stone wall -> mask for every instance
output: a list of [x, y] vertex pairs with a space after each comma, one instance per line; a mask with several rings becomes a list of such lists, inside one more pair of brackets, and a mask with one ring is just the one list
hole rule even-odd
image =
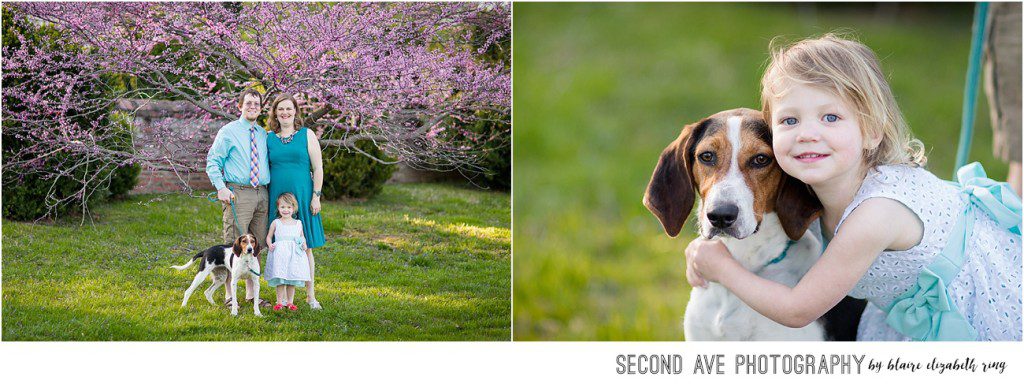
[[[186, 121], [187, 116], [195, 111], [195, 107], [183, 102], [172, 101], [123, 99], [117, 102], [117, 109], [134, 113], [133, 121], [137, 137], [141, 139], [136, 141], [136, 146], [142, 145], [147, 137], [153, 134], [153, 126], [158, 122], [182, 129], [189, 129], [198, 131], [195, 137], [206, 149], [211, 145], [218, 129], [229, 121], [216, 121], [209, 123], [207, 127], [197, 127]], [[143, 168], [139, 176], [137, 185], [130, 193], [136, 194], [145, 193], [160, 193], [179, 192], [185, 189], [183, 181], [191, 188], [198, 191], [212, 191], [213, 187], [203, 169], [205, 165], [205, 158], [201, 159], [176, 159], [193, 161], [198, 172], [181, 172], [181, 173]], [[404, 164], [399, 164], [399, 168], [388, 181], [388, 183], [413, 183], [452, 180], [457, 180], [462, 177], [456, 172], [441, 173], [414, 169]]]
[[[218, 129], [225, 124], [227, 120], [210, 122], [206, 127], [196, 126], [186, 117], [195, 112], [195, 107], [185, 102], [153, 100], [123, 99], [118, 101], [116, 108], [120, 110], [130, 112], [134, 114], [133, 124], [136, 130], [136, 146], [144, 145], [150, 135], [154, 134], [153, 127], [158, 122], [179, 129], [196, 130], [195, 140], [199, 141], [200, 145], [207, 147], [211, 145]], [[202, 168], [205, 163], [205, 159], [175, 159], [193, 163], [198, 171], [194, 172], [181, 171], [181, 173], [143, 168], [139, 176], [137, 184], [130, 193], [158, 193], [179, 192], [185, 190], [184, 181], [191, 189], [212, 191], [213, 187]]]

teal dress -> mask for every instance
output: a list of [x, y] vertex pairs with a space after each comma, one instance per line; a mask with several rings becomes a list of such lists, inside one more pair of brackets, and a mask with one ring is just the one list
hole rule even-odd
[[310, 160], [308, 151], [309, 129], [300, 128], [289, 143], [285, 143], [275, 134], [268, 135], [267, 145], [270, 174], [269, 195], [269, 223], [277, 218], [277, 198], [284, 193], [292, 193], [298, 201], [295, 218], [301, 221], [307, 248], [316, 248], [324, 245], [325, 240], [321, 218], [321, 214], [312, 215], [310, 208], [313, 191], [313, 185]]

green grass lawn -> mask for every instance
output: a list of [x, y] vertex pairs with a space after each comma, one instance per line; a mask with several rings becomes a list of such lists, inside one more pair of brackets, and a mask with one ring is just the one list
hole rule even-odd
[[[661, 150], [678, 135], [681, 127], [720, 110], [743, 107], [759, 108], [759, 79], [766, 64], [769, 40], [781, 34], [792, 40], [844, 28], [854, 33], [878, 54], [911, 127], [929, 150], [930, 169], [942, 178], [951, 178], [960, 123], [962, 96], [968, 57], [972, 7], [941, 5], [942, 10], [893, 14], [890, 9], [782, 4], [647, 4], [515, 3], [514, 8], [514, 221], [514, 340], [682, 340], [681, 322], [689, 291], [684, 275], [683, 247], [693, 238], [693, 227], [685, 228], [680, 238], [669, 239], [640, 201]], [[981, 94], [971, 159], [981, 161], [993, 178], [1005, 178], [1006, 166], [992, 158], [987, 104]]]
[[[478, 191], [443, 184], [387, 185], [382, 194], [366, 202], [325, 202], [323, 211], [327, 245], [315, 251], [317, 297], [325, 309], [312, 312], [304, 303], [304, 291], [300, 287], [295, 296], [301, 310], [295, 313], [276, 313], [264, 308], [264, 318], [254, 318], [250, 307], [241, 307], [238, 318], [231, 318], [227, 308], [209, 304], [201, 294], [208, 282], [195, 291], [186, 309], [178, 306], [195, 273], [195, 267], [180, 272], [169, 267], [185, 263], [197, 252], [220, 241], [220, 205], [182, 195], [138, 196], [96, 208], [94, 224], [79, 225], [80, 218], [54, 224], [29, 224], [3, 220], [3, 340], [509, 340], [510, 307], [510, 194]], [[273, 291], [263, 282], [262, 297], [273, 300]], [[218, 290], [214, 297], [223, 300], [223, 291]]]

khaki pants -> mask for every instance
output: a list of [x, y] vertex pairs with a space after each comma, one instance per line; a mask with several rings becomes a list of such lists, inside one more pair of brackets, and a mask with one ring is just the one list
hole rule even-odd
[[[227, 186], [232, 189], [235, 196], [234, 202], [238, 220], [238, 226], [255, 236], [261, 248], [266, 249], [266, 238], [268, 230], [268, 205], [269, 193], [266, 186], [261, 186], [254, 188], [250, 185], [243, 185], [228, 183]], [[240, 235], [235, 225], [235, 218], [230, 205], [222, 203], [223, 219], [223, 235], [225, 243], [233, 243]]]
[[1022, 57], [1021, 24], [1022, 10], [1021, 3], [991, 3], [988, 17], [987, 28], [988, 41], [985, 45], [985, 91], [989, 101], [991, 118], [993, 129], [993, 154], [1005, 162], [1021, 162], [1022, 100], [1021, 95]]

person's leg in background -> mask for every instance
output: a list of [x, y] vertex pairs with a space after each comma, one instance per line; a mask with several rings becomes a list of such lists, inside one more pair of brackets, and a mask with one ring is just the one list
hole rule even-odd
[[1021, 196], [1022, 174], [1021, 134], [1022, 128], [1021, 111], [1022, 107], [1021, 90], [1022, 63], [1021, 36], [1021, 3], [991, 3], [988, 20], [988, 40], [985, 46], [985, 91], [989, 101], [993, 132], [993, 154], [1010, 165], [1007, 181], [1017, 194]]

